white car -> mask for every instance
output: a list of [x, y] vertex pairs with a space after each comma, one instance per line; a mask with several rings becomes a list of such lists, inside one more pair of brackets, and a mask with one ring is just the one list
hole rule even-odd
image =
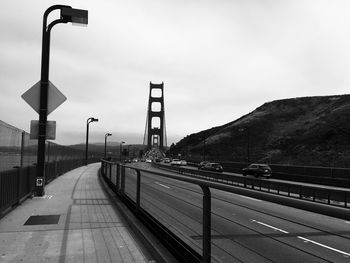
[[150, 159], [146, 159], [146, 163], [152, 163], [152, 160]]
[[180, 160], [181, 165], [180, 163], [180, 165], [186, 166], [187, 165], [187, 161], [185, 160]]
[[170, 165], [173, 165], [171, 166], [175, 165], [180, 166], [181, 164], [181, 160], [179, 159], [173, 159], [170, 163]]

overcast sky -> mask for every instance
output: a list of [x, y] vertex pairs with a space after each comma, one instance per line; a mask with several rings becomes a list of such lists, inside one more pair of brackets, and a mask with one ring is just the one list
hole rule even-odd
[[[89, 11], [89, 26], [83, 27], [61, 24], [53, 28], [51, 38], [50, 81], [67, 97], [67, 101], [47, 117], [57, 122], [56, 142], [62, 144], [74, 144], [85, 142], [86, 121], [90, 116], [99, 118], [100, 122], [90, 124], [90, 142], [104, 142], [104, 133], [112, 133], [111, 141], [125, 140], [127, 144], [142, 143], [148, 103], [149, 83], [164, 83], [166, 127], [169, 145], [192, 133], [230, 122], [250, 112], [264, 103], [278, 99], [307, 96], [348, 94], [350, 83], [350, 0], [344, 0], [178, 0], [132, 0], [128, 1], [104, 0], [49, 1], [45, 0], [1, 0], [0, 17], [0, 119], [12, 125], [29, 132], [30, 120], [38, 119], [38, 114], [21, 98], [22, 94], [40, 79], [41, 53], [42, 15], [50, 5], [63, 4]], [[59, 17], [59, 11], [50, 15], [51, 20]]]

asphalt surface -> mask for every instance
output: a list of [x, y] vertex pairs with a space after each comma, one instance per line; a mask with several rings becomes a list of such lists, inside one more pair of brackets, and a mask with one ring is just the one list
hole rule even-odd
[[[211, 189], [212, 197], [212, 262], [350, 262], [350, 222], [331, 217], [305, 211], [243, 196]], [[178, 235], [188, 244], [200, 252], [202, 240], [202, 192], [199, 186], [141, 172], [141, 206], [152, 214], [161, 222]], [[131, 198], [135, 199], [136, 179], [136, 173], [131, 170], [127, 169], [126, 192]], [[141, 163], [135, 164], [145, 169], [155, 169], [148, 164]]]

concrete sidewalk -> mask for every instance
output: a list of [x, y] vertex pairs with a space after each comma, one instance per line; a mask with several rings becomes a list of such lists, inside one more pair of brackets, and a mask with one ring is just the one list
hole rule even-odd
[[35, 197], [26, 201], [0, 220], [0, 262], [82, 262], [153, 262], [147, 250], [134, 236], [129, 226], [124, 220], [112, 202], [102, 189], [97, 174], [100, 164], [91, 164], [91, 165], [78, 168], [59, 177], [45, 187], [45, 197]]

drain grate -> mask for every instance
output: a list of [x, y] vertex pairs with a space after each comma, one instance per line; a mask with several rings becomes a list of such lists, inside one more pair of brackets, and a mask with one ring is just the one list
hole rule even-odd
[[54, 224], [58, 224], [58, 223], [60, 216], [61, 215], [37, 215], [35, 216], [30, 216], [26, 222], [25, 221], [24, 225], [39, 225]]

